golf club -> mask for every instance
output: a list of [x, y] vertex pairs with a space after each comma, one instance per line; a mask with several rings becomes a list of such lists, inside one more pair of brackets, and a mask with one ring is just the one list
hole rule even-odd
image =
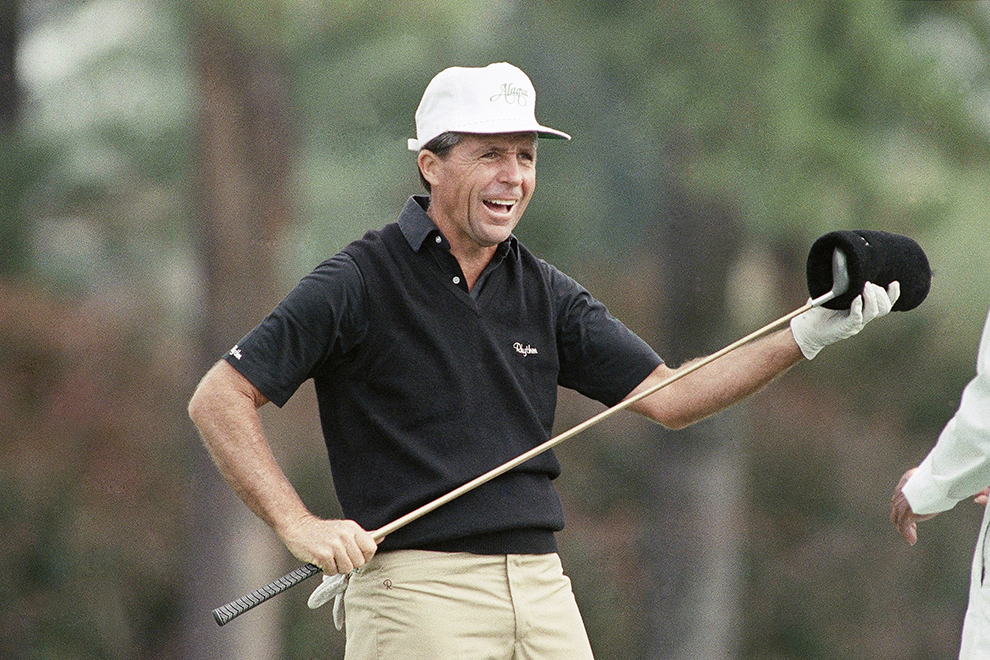
[[[607, 409], [566, 431], [434, 500], [375, 530], [369, 532], [376, 542], [380, 542], [390, 534], [445, 504], [509, 471], [650, 395], [789, 321], [800, 314], [846, 293], [850, 283], [845, 254], [837, 247], [832, 253], [832, 286], [830, 290], [802, 306], [714, 353], [683, 368], [669, 377]], [[213, 615], [218, 625], [222, 626], [247, 611], [320, 572], [320, 568], [312, 563], [308, 563], [250, 593], [214, 610]], [[339, 574], [339, 579], [326, 581], [310, 596], [310, 607], [318, 607], [344, 589], [347, 576]]]

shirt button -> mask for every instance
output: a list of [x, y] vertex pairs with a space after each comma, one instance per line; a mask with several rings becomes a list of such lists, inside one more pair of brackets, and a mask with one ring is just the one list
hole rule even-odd
[[458, 285], [460, 282], [460, 277], [456, 276], [454, 276], [452, 280], [455, 285]]
[[438, 234], [435, 238], [435, 242], [438, 244], [442, 243], [442, 237], [439, 235]]

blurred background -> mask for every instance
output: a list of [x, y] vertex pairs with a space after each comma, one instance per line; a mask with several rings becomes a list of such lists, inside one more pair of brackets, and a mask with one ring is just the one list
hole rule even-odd
[[[445, 66], [510, 61], [529, 73], [539, 94], [537, 117], [575, 140], [541, 143], [538, 190], [517, 235], [537, 253], [576, 277], [674, 365], [716, 350], [804, 303], [806, 253], [817, 236], [836, 229], [878, 229], [909, 235], [924, 247], [935, 274], [930, 296], [918, 310], [889, 317], [795, 369], [750, 401], [684, 431], [670, 433], [624, 412], [559, 446], [567, 523], [559, 543], [598, 659], [948, 659], [956, 655], [981, 507], [969, 500], [921, 526], [918, 546], [907, 547], [887, 519], [889, 498], [899, 476], [926, 455], [972, 377], [979, 334], [990, 302], [987, 204], [990, 182], [990, 9], [986, 2], [777, 2], [773, 0], [492, 0], [483, 3], [452, 0], [0, 0], [0, 657], [16, 659], [342, 659], [344, 638], [330, 623], [330, 608], [306, 609], [311, 580], [220, 628], [209, 611], [295, 568], [298, 563], [220, 481], [184, 411], [199, 376], [271, 309], [304, 273], [366, 230], [393, 221], [408, 195], [419, 192], [414, 155], [405, 149], [417, 103], [430, 78]], [[283, 408], [262, 411], [277, 457], [314, 513], [338, 515], [310, 385]], [[602, 410], [599, 405], [562, 391], [557, 425], [562, 431]]]

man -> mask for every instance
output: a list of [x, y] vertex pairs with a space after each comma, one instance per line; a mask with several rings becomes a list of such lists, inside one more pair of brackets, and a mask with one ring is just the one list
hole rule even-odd
[[[901, 478], [892, 496], [890, 518], [905, 540], [913, 546], [917, 541], [917, 523], [955, 506], [958, 501], [976, 495], [976, 502], [986, 505], [989, 496], [986, 486], [990, 481], [990, 315], [987, 316], [978, 352], [976, 375], [964, 389], [958, 410], [943, 429], [935, 445], [920, 465], [907, 471]], [[986, 574], [986, 567], [990, 559], [987, 532], [990, 521], [990, 509], [984, 515], [972, 567], [969, 603], [964, 620], [959, 660], [990, 660], [990, 578]]]
[[[356, 241], [313, 271], [202, 380], [190, 403], [190, 413], [224, 478], [300, 560], [318, 565], [328, 574], [354, 572], [346, 594], [348, 658], [494, 658], [587, 660], [592, 652], [567, 579], [562, 572], [553, 535], [563, 527], [561, 506], [552, 482], [561, 468], [550, 451], [456, 499], [376, 543], [368, 533], [550, 438], [559, 384], [611, 406], [675, 372], [576, 282], [529, 252], [512, 234], [534, 193], [538, 136], [569, 139], [565, 133], [540, 125], [535, 118], [535, 91], [528, 77], [514, 66], [500, 62], [483, 68], [447, 68], [429, 83], [416, 114], [417, 137], [409, 141], [429, 197], [412, 196], [395, 222]], [[887, 290], [869, 283], [848, 311], [814, 309], [794, 319], [790, 327], [737, 350], [630, 407], [670, 428], [681, 428], [737, 402], [826, 345], [856, 333], [870, 320], [887, 313], [900, 292], [895, 282]], [[280, 406], [310, 377], [314, 381], [336, 492], [346, 520], [321, 520], [310, 514], [273, 459], [255, 411], [270, 400]]]

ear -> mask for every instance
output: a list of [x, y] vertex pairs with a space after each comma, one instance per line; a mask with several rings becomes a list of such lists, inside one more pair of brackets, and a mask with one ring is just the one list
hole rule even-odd
[[442, 160], [434, 153], [426, 149], [419, 150], [417, 160], [420, 171], [425, 179], [429, 182], [431, 186], [435, 185], [439, 179], [438, 171]]

